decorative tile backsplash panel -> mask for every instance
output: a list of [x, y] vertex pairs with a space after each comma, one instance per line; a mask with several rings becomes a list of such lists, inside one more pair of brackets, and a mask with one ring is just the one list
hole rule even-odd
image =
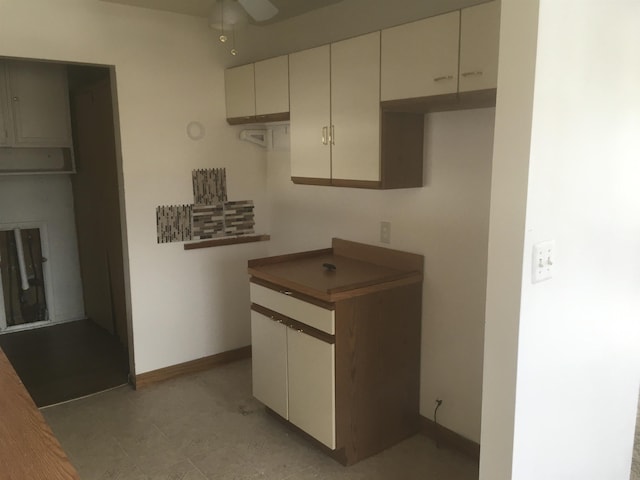
[[157, 242], [162, 243], [188, 241], [192, 239], [192, 230], [191, 223], [192, 205], [174, 205], [172, 206], [160, 206], [156, 208], [157, 230]]
[[199, 205], [212, 205], [218, 203], [227, 201], [226, 176], [226, 171], [223, 167], [216, 169], [204, 169], [194, 170], [192, 173], [194, 204]]
[[192, 221], [193, 235], [195, 239], [207, 239], [226, 235], [225, 231], [223, 211], [223, 204], [220, 203], [216, 205], [193, 205]]
[[157, 243], [179, 242], [193, 240], [201, 240], [222, 237], [245, 235], [254, 233], [254, 204], [252, 200], [234, 201], [227, 201], [226, 172], [224, 168], [195, 170], [192, 173], [194, 204], [190, 205], [158, 206], [156, 210], [157, 228]]
[[250, 201], [232, 201], [224, 203], [224, 217], [225, 231], [226, 235], [241, 235], [254, 233], [254, 208], [253, 201], [249, 200]]

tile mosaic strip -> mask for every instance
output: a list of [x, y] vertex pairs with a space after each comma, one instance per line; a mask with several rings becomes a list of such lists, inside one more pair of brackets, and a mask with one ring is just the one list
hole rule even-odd
[[254, 227], [255, 223], [254, 218], [254, 206], [253, 201], [249, 200], [245, 201], [230, 201], [224, 203], [224, 213], [225, 235], [244, 235], [254, 233]]
[[193, 192], [194, 198], [194, 204], [199, 205], [211, 205], [227, 201], [226, 172], [225, 168], [218, 168], [216, 169], [201, 169], [192, 171]]
[[225, 235], [223, 207], [222, 203], [214, 205], [194, 205], [192, 213], [192, 231], [194, 239], [208, 239]]
[[157, 243], [181, 242], [192, 239], [191, 216], [192, 218], [192, 205], [173, 205], [171, 206], [160, 206], [156, 208], [157, 232]]

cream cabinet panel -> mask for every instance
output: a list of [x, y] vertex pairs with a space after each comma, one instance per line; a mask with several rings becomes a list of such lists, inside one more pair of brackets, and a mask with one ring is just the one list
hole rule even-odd
[[255, 94], [254, 71], [254, 64], [244, 65], [245, 66], [236, 67], [225, 70], [226, 113], [228, 118], [232, 118], [251, 117], [255, 116]]
[[380, 181], [380, 31], [331, 44], [331, 108], [332, 178], [341, 180]]
[[7, 91], [13, 119], [14, 144], [20, 146], [37, 146], [68, 147], [72, 146], [66, 66], [42, 62], [12, 62], [6, 64]]
[[454, 11], [449, 13], [388, 29], [382, 30], [381, 47], [381, 101], [456, 93], [458, 85], [458, 60], [460, 11]]
[[289, 58], [291, 140], [291, 177], [299, 177], [325, 179], [331, 179], [331, 149], [329, 143], [330, 117], [330, 45], [320, 47], [291, 54]]
[[468, 8], [462, 9], [461, 14], [460, 67], [459, 92], [497, 88], [498, 49], [499, 43], [500, 7], [498, 0]]
[[289, 328], [287, 332], [288, 352], [289, 398], [289, 420], [304, 431], [331, 449], [336, 449], [335, 418], [335, 370], [334, 345], [322, 341], [302, 332]]
[[287, 354], [287, 327], [283, 324], [273, 320], [255, 311], [251, 311], [252, 362], [253, 395], [261, 402], [286, 419], [288, 418]]
[[275, 113], [289, 112], [289, 87], [288, 56], [284, 55], [255, 63], [255, 112], [257, 116]]

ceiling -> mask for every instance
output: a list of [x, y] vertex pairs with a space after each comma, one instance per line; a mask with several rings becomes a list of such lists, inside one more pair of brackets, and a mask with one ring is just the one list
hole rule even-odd
[[[200, 17], [208, 17], [217, 0], [101, 0], [106, 2], [123, 4], [140, 7], [166, 11], [176, 13]], [[270, 20], [264, 22], [260, 22], [260, 25], [273, 23], [333, 4], [341, 2], [343, 0], [270, 0], [279, 10], [278, 14]]]

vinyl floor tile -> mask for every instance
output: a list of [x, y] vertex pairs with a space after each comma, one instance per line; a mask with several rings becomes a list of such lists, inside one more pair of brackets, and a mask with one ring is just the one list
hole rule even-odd
[[273, 418], [251, 395], [251, 361], [245, 360], [136, 391], [127, 386], [87, 398], [43, 409], [43, 414], [84, 480], [211, 480], [215, 479], [307, 480], [311, 479], [362, 480], [476, 480], [479, 476], [477, 463], [455, 452], [437, 448], [429, 438], [417, 435], [377, 455], [350, 467], [344, 467], [326, 455], [304, 438]]

